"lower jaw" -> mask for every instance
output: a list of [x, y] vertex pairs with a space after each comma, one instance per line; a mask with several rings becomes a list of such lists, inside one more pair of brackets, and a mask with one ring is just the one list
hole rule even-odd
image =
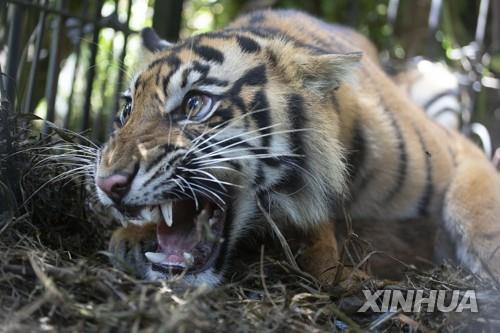
[[196, 267], [187, 269], [183, 267], [170, 266], [166, 266], [159, 264], [151, 263], [151, 270], [165, 275], [166, 276], [170, 277], [201, 274], [207, 271], [213, 270], [215, 262], [219, 259], [222, 243], [217, 243], [219, 244], [215, 244], [213, 249], [208, 260], [199, 267]]
[[224, 274], [221, 272], [217, 272], [214, 267], [211, 267], [206, 270], [197, 273], [185, 272], [178, 274], [169, 274], [158, 271], [153, 270], [150, 266], [145, 273], [144, 278], [150, 281], [168, 281], [169, 283], [173, 283], [171, 287], [184, 289], [186, 287], [199, 287], [203, 285], [213, 288], [221, 285], [224, 281]]

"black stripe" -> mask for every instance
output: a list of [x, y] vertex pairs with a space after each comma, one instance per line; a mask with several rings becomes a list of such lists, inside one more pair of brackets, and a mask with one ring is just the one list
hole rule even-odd
[[221, 87], [225, 87], [229, 85], [229, 81], [225, 80], [221, 80], [214, 77], [208, 77], [203, 79], [197, 80], [197, 82], [196, 83], [200, 85], [213, 85]]
[[[230, 101], [232, 104], [233, 105], [241, 110], [241, 113], [246, 113], [246, 106], [244, 101], [243, 98], [238, 95], [237, 95], [231, 91], [230, 92], [228, 95], [230, 96]], [[245, 127], [248, 127], [248, 118], [246, 117], [243, 118], [245, 125]]]
[[316, 54], [330, 54], [333, 52], [326, 48], [324, 48], [311, 44], [306, 43], [298, 40], [287, 34], [286, 32], [276, 28], [262, 27], [254, 27], [250, 28], [245, 28], [227, 29], [223, 30], [228, 33], [247, 33], [252, 34], [259, 37], [269, 39], [275, 39], [279, 38], [280, 40], [294, 44], [297, 47], [303, 48], [307, 50]]
[[155, 166], [169, 153], [175, 150], [176, 149], [175, 146], [167, 144], [161, 146], [162, 153], [156, 157], [154, 158], [156, 159], [152, 160], [150, 164], [145, 168], [145, 172], [147, 173], [148, 172]]
[[158, 65], [163, 64], [167, 64], [170, 66], [175, 66], [180, 63], [180, 59], [178, 58], [176, 54], [172, 53], [167, 56], [159, 58], [155, 60], [148, 65], [148, 70], [150, 70], [157, 66]]
[[[394, 197], [402, 188], [406, 179], [408, 162], [408, 157], [407, 152], [406, 143], [399, 124], [394, 114], [388, 107], [383, 94], [380, 90], [380, 86], [376, 83], [372, 77], [370, 72], [365, 68], [361, 67], [366, 79], [368, 80], [377, 92], [380, 100], [380, 103], [383, 107], [384, 114], [385, 114], [390, 118], [391, 124], [395, 133], [396, 138], [398, 142], [399, 158], [398, 174], [397, 175], [396, 181], [392, 189], [388, 191], [386, 196], [384, 200], [387, 202], [393, 199]], [[366, 179], [365, 187], [366, 187], [372, 178]]]
[[[259, 85], [263, 85], [267, 83], [266, 68], [264, 64], [262, 64], [248, 70], [244, 73], [244, 75], [234, 82], [232, 87], [229, 90], [227, 94], [232, 104], [241, 110], [242, 113], [246, 113], [247, 109], [243, 98], [239, 95], [244, 85], [249, 85], [254, 86]], [[248, 127], [248, 118], [246, 117], [242, 120], [245, 122], [245, 126]]]
[[419, 201], [419, 216], [429, 216], [429, 207], [434, 191], [433, 181], [432, 172], [433, 174], [432, 165], [432, 154], [428, 151], [423, 137], [419, 130], [416, 127], [415, 130], [418, 136], [419, 141], [421, 148], [424, 153], [425, 164], [426, 168], [426, 183], [421, 197]]
[[[259, 90], [255, 95], [252, 101], [251, 101], [249, 110], [250, 112], [254, 111], [256, 112], [251, 113], [251, 117], [253, 118], [257, 125], [260, 134], [265, 136], [261, 138], [262, 140], [262, 146], [267, 148], [258, 149], [258, 153], [257, 151], [256, 154], [268, 154], [270, 153], [269, 149], [271, 144], [272, 137], [270, 128], [265, 128], [271, 126], [272, 121], [268, 101], [264, 90]], [[261, 161], [272, 167], [278, 167], [280, 164], [280, 160], [277, 158], [268, 157], [270, 158], [260, 158]]]
[[456, 97], [457, 97], [457, 91], [450, 89], [447, 90], [438, 94], [434, 96], [428, 101], [424, 104], [423, 109], [426, 110], [434, 103], [439, 99], [448, 95], [450, 95]]
[[[233, 119], [233, 113], [232, 109], [228, 107], [229, 108], [221, 108], [216, 111], [216, 115], [220, 117], [223, 121], [227, 121], [227, 124], [229, 124], [229, 121], [232, 117]], [[218, 125], [214, 125], [214, 127], [216, 126]], [[211, 125], [213, 125], [212, 123]]]
[[[248, 149], [248, 151], [254, 154], [267, 154], [269, 150], [262, 148], [256, 148], [252, 145], [247, 142], [240, 142], [243, 140], [240, 138], [235, 138], [233, 139], [229, 138], [221, 139], [222, 142], [218, 142], [214, 141], [217, 147], [222, 148], [226, 148], [230, 146], [231, 147], [227, 149], [242, 148]], [[280, 163], [281, 159], [277, 158], [271, 159], [261, 159], [269, 165], [275, 167]], [[213, 155], [212, 158], [218, 158], [223, 157], [220, 155]], [[225, 151], [220, 152], [223, 154]]]
[[187, 84], [188, 77], [192, 70], [192, 68], [186, 68], [182, 73], [182, 77], [181, 88], [185, 88]]
[[[305, 107], [304, 100], [302, 96], [298, 94], [291, 94], [286, 97], [287, 102], [287, 106], [288, 116], [290, 120], [292, 129], [295, 130], [301, 130], [307, 126], [307, 121], [306, 116], [304, 111]], [[292, 145], [293, 152], [300, 155], [305, 155], [303, 133], [304, 132], [300, 131], [290, 133], [290, 138]]]
[[202, 64], [201, 63], [197, 61], [193, 61], [192, 66], [193, 67], [187, 68], [183, 71], [182, 76], [181, 88], [185, 88], [186, 87], [188, 82], [189, 74], [194, 71], [200, 73], [200, 77], [195, 81], [191, 83], [193, 85], [201, 81], [206, 79], [211, 66]]
[[279, 29], [263, 27], [257, 27], [259, 28], [254, 27], [250, 28], [250, 27], [243, 27], [239, 28], [231, 28], [223, 30], [227, 33], [237, 34], [246, 33], [252, 34], [258, 37], [269, 39], [272, 39], [277, 37], [283, 35], [283, 34]]
[[199, 56], [206, 61], [209, 62], [211, 61], [214, 62], [221, 64], [224, 62], [224, 56], [222, 52], [210, 46], [199, 45], [194, 47], [193, 46], [193, 51]]
[[286, 194], [291, 195], [299, 192], [303, 188], [305, 187], [305, 184], [301, 170], [293, 164], [297, 164], [291, 160], [289, 166], [286, 170], [284, 170], [279, 180], [272, 185], [273, 192]]
[[239, 35], [237, 36], [236, 37], [237, 41], [243, 53], [259, 53], [261, 49], [260, 45], [254, 40], [251, 38]]
[[213, 39], [221, 39], [225, 40], [229, 39], [233, 37], [232, 35], [225, 32], [226, 31], [220, 30], [222, 31], [219, 31], [203, 33], [197, 36], [197, 37], [201, 38], [197, 40], [199, 40], [204, 37], [204, 38]]
[[162, 82], [163, 88], [165, 95], [167, 94], [167, 89], [169, 82], [171, 78], [175, 73], [179, 69], [181, 62], [179, 58], [175, 57], [170, 64], [171, 69], [167, 76], [164, 77]]
[[[233, 139], [233, 141], [229, 140], [222, 144], [218, 143], [214, 140], [209, 140], [205, 143], [201, 143], [198, 150], [202, 150], [202, 155], [207, 154], [213, 153], [214, 149], [208, 146], [215, 142], [219, 147], [224, 147], [232, 143], [236, 142], [236, 139]], [[193, 141], [202, 134], [192, 131], [193, 133], [186, 132], [185, 134], [188, 136], [191, 141]], [[239, 171], [241, 170], [241, 165], [236, 161], [225, 161], [229, 164], [235, 169]], [[187, 167], [198, 167], [197, 162], [193, 162], [189, 161], [184, 165]], [[215, 154], [209, 158], [213, 159], [224, 157], [219, 154]], [[245, 147], [253, 147], [245, 142], [239, 144]], [[205, 140], [202, 137], [201, 141]], [[194, 157], [197, 154], [193, 153]]]
[[270, 146], [271, 136], [269, 135], [270, 129], [265, 127], [271, 126], [271, 121], [269, 108], [269, 104], [265, 93], [263, 90], [259, 90], [255, 95], [250, 104], [249, 109], [251, 116], [254, 120], [261, 135], [267, 135], [262, 138], [262, 144], [265, 148]]
[[154, 95], [153, 94], [155, 100], [157, 104], [162, 105], [164, 104], [162, 99], [158, 93], [159, 92], [155, 92]]
[[253, 183], [256, 188], [258, 188], [266, 183], [266, 179], [263, 167], [263, 165], [259, 163], [257, 163], [257, 168], [256, 175], [254, 179]]
[[[307, 169], [305, 154], [303, 132], [299, 131], [290, 133], [289, 137], [292, 152], [302, 156], [296, 157], [289, 157], [282, 160], [282, 165], [288, 165], [288, 169], [284, 171], [284, 173], [279, 182], [277, 182], [272, 188], [277, 192], [292, 194], [297, 192], [306, 185], [302, 173], [303, 172], [300, 168]], [[307, 126], [307, 119], [305, 113], [305, 105], [303, 97], [298, 94], [289, 94], [286, 98], [287, 102], [286, 106], [291, 125], [291, 129], [300, 130]]]
[[366, 156], [366, 140], [360, 122], [357, 120], [352, 129], [353, 134], [350, 146], [350, 151], [347, 157], [348, 164], [349, 168], [349, 176], [351, 183], [355, 181], [359, 173], [365, 162]]
[[461, 111], [456, 109], [448, 108], [449, 107], [441, 109], [439, 111], [432, 115], [429, 115], [433, 118], [431, 119], [436, 119], [443, 114], [449, 112], [453, 113], [454, 116], [459, 120]]
[[221, 138], [221, 141], [225, 141], [223, 142], [216, 142], [217, 146], [222, 147], [226, 147], [231, 146], [231, 148], [236, 147], [246, 148], [251, 149], [255, 149], [252, 145], [245, 141], [241, 142], [243, 138]]
[[[167, 185], [171, 184], [172, 180], [170, 178], [159, 182], [159, 183], [152, 187], [150, 190], [154, 192], [163, 187]], [[157, 179], [160, 173], [159, 171], [161, 170], [163, 171], [161, 167], [152, 177], [145, 182], [143, 186], [148, 186], [153, 180]], [[161, 193], [164, 199], [171, 198], [171, 194], [173, 194], [169, 191], [165, 193]]]
[[386, 114], [390, 117], [392, 126], [396, 136], [398, 143], [397, 147], [399, 151], [399, 163], [397, 176], [396, 181], [391, 190], [387, 194], [384, 200], [387, 202], [392, 200], [399, 192], [402, 188], [406, 179], [408, 159], [406, 147], [406, 143], [403, 136], [400, 126], [397, 121], [393, 113], [388, 110]]
[[233, 96], [238, 95], [241, 91], [242, 87], [245, 85], [255, 86], [259, 85], [263, 85], [267, 83], [266, 66], [263, 64], [250, 69], [246, 71], [242, 77], [235, 81], [228, 95]]
[[[166, 171], [165, 169], [160, 167], [155, 172], [145, 183], [144, 181], [143, 187], [147, 186], [153, 181]], [[173, 158], [169, 159], [168, 164], [172, 167], [177, 161], [183, 157], [184, 153], [171, 157]], [[153, 164], [148, 166], [148, 169], [150, 169], [155, 165], [162, 161], [162, 160], [167, 154], [163, 154], [161, 157], [156, 159], [156, 163]], [[160, 187], [162, 187], [159, 185], [164, 185], [164, 182], [162, 182], [156, 186], [152, 189], [154, 191]], [[164, 181], [169, 183], [170, 178]], [[167, 153], [170, 153], [172, 151], [167, 151]]]
[[139, 86], [143, 85], [142, 84], [142, 80], [140, 76], [138, 77], [137, 78], [134, 85], [134, 90], [137, 91], [139, 90]]
[[201, 78], [206, 78], [210, 69], [210, 66], [208, 65], [203, 64], [197, 61], [193, 61], [193, 65], [192, 70], [199, 72], [201, 74]]

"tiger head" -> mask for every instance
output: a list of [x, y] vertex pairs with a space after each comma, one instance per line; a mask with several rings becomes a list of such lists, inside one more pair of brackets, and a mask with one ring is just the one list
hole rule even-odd
[[318, 223], [329, 215], [331, 198], [343, 192], [345, 172], [342, 149], [335, 140], [340, 129], [336, 121], [335, 102], [331, 95], [340, 85], [360, 58], [360, 54], [326, 54], [285, 38], [271, 38], [254, 32], [230, 30], [199, 35], [174, 45], [162, 41], [150, 28], [142, 32], [143, 44], [154, 53], [152, 61], [135, 77], [124, 95], [124, 105], [117, 118], [116, 129], [103, 148], [96, 162], [96, 189], [101, 202], [112, 207], [123, 223], [145, 224], [156, 223], [156, 248], [145, 253], [148, 263], [143, 272], [144, 277], [151, 279], [168, 279], [180, 272], [193, 284], [204, 282], [214, 285], [221, 282], [230, 266], [238, 242], [253, 230], [266, 227], [260, 208], [265, 208], [277, 222], [301, 225]]

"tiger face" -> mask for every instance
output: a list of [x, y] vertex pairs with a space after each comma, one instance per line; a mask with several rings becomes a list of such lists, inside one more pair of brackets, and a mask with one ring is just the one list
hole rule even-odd
[[[334, 107], [328, 95], [337, 88], [360, 58], [359, 54], [323, 54], [319, 51], [283, 38], [270, 38], [250, 32], [229, 30], [197, 36], [175, 45], [160, 40], [152, 30], [145, 30], [143, 34], [144, 44], [156, 52], [153, 60], [137, 75], [124, 95], [124, 106], [117, 119], [117, 128], [103, 148], [97, 161], [95, 182], [98, 196], [103, 204], [111, 207], [123, 224], [156, 225], [150, 245], [143, 248], [145, 264], [141, 266], [141, 276], [151, 279], [168, 279], [181, 273], [189, 283], [198, 284], [203, 282], [213, 285], [220, 283], [231, 262], [237, 243], [251, 231], [265, 226], [256, 201], [260, 198], [266, 207], [272, 207], [271, 216], [284, 223], [318, 223], [329, 214], [328, 196], [342, 192], [345, 167], [341, 150], [329, 144], [339, 130], [335, 125], [335, 112], [328, 111], [328, 116], [317, 116]], [[309, 156], [309, 152], [328, 148], [333, 158]]]

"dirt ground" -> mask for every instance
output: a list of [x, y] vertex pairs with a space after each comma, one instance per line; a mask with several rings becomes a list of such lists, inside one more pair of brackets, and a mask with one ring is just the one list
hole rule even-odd
[[[5, 212], [0, 229], [0, 331], [11, 332], [46, 331], [91, 332], [189, 332], [193, 331], [206, 332], [334, 332], [338, 331], [423, 332], [439, 331], [496, 332], [500, 330], [500, 293], [497, 285], [463, 270], [445, 265], [422, 271], [406, 266], [400, 281], [370, 279], [353, 284], [347, 289], [338, 287], [322, 288], [313, 278], [294, 268], [279, 251], [268, 251], [264, 245], [253, 258], [242, 259], [243, 275], [237, 275], [225, 286], [211, 290], [205, 287], [187, 288], [180, 282], [146, 282], [111, 267], [106, 250], [110, 230], [114, 227], [94, 205], [80, 177], [59, 177], [58, 182], [53, 179], [74, 167], [51, 157], [62, 153], [45, 142], [31, 142], [22, 147], [23, 152], [14, 160], [21, 175], [20, 186], [22, 199], [18, 211]], [[405, 313], [401, 312], [361, 313], [357, 312], [365, 300], [363, 289], [392, 289], [404, 291], [410, 289], [474, 289], [478, 299], [479, 313], [431, 312]]]

